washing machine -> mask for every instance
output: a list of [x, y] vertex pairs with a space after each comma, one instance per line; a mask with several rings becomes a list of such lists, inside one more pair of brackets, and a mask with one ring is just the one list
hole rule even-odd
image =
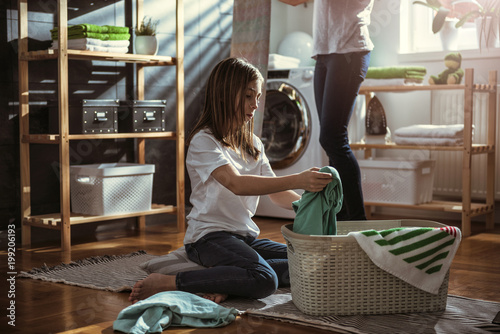
[[[266, 86], [266, 96], [261, 135], [261, 139], [264, 145], [266, 154], [276, 175], [280, 176], [300, 172], [312, 167], [322, 167], [328, 165], [328, 159], [319, 142], [320, 127], [314, 99], [313, 83], [314, 67], [302, 67], [300, 68], [269, 70]], [[294, 210], [287, 210], [273, 204], [267, 195], [261, 196], [256, 215], [261, 216], [283, 218], [295, 218]], [[296, 189], [297, 193], [302, 194], [304, 190]]]

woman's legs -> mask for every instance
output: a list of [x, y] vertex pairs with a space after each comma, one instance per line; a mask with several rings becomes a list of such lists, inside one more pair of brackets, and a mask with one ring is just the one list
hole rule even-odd
[[357, 53], [320, 55], [317, 58], [314, 81], [315, 98], [320, 122], [320, 143], [328, 156], [330, 165], [338, 170], [343, 186], [344, 198], [342, 209], [337, 216], [339, 220], [366, 220], [362, 191], [359, 165], [350, 147], [347, 130], [350, 118], [352, 114], [359, 89], [367, 72], [370, 56], [370, 52], [355, 52]]
[[[263, 256], [259, 255], [258, 251], [272, 253], [271, 244], [257, 241], [252, 238], [246, 238], [226, 232], [214, 232], [204, 236], [194, 243], [186, 246], [186, 250], [190, 259], [209, 268], [201, 270], [178, 273], [176, 279], [176, 286], [178, 290], [196, 293], [210, 293], [234, 295], [252, 298], [263, 298], [273, 293], [278, 286], [278, 278], [276, 273]], [[252, 249], [252, 243], [261, 248], [259, 251]], [[284, 264], [277, 264], [280, 269]]]

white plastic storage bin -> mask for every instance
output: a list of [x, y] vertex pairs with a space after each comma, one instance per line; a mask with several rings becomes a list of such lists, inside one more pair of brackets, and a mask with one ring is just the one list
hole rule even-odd
[[151, 210], [153, 175], [156, 166], [150, 164], [111, 163], [97, 164], [71, 166], [70, 170], [71, 178], [70, 182], [71, 192], [71, 211], [75, 213], [90, 215], [109, 215], [135, 212]]
[[369, 202], [406, 204], [412, 205], [425, 203], [432, 201], [433, 191], [433, 185], [435, 160], [394, 160], [378, 158], [376, 159], [358, 160], [361, 171], [361, 177], [364, 201]]

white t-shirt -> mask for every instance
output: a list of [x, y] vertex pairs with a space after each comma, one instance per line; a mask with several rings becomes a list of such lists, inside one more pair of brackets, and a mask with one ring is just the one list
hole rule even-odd
[[254, 135], [254, 144], [261, 153], [256, 161], [249, 157], [247, 163], [233, 150], [224, 146], [207, 130], [203, 130], [194, 135], [190, 143], [187, 154], [186, 164], [191, 183], [192, 193], [190, 199], [193, 208], [187, 217], [188, 225], [183, 244], [193, 243], [207, 233], [218, 231], [227, 231], [245, 236], [258, 236], [260, 231], [257, 225], [253, 222], [252, 218], [255, 213], [260, 196], [237, 196], [212, 177], [211, 173], [217, 168], [226, 164], [230, 164], [236, 168], [240, 174], [275, 176], [264, 152], [264, 148], [260, 139]]
[[368, 28], [374, 0], [315, 0], [314, 4], [313, 27], [313, 56], [335, 53], [346, 53], [364, 51], [371, 51], [373, 48], [373, 44], [370, 39]]

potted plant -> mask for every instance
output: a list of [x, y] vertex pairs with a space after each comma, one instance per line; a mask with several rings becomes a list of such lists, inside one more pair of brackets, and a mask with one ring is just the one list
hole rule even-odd
[[461, 27], [468, 21], [471, 19], [475, 20], [478, 39], [480, 49], [484, 46], [489, 47], [494, 46], [499, 37], [500, 4], [498, 0], [486, 0], [483, 5], [475, 0], [458, 0], [454, 2], [454, 4], [463, 3], [469, 3], [474, 4], [476, 8], [465, 13], [456, 25], [456, 27]]
[[441, 41], [444, 50], [457, 50], [458, 34], [456, 25], [459, 20], [455, 18], [454, 14], [451, 9], [446, 7], [442, 4], [440, 0], [427, 0], [425, 1], [414, 1], [413, 4], [426, 6], [426, 7], [430, 8], [436, 12], [432, 24], [432, 30], [434, 34], [440, 32]]
[[158, 42], [156, 36], [156, 31], [159, 21], [160, 20], [154, 20], [150, 17], [144, 17], [140, 25], [136, 27], [135, 32], [135, 50], [136, 54], [156, 55], [158, 48]]

